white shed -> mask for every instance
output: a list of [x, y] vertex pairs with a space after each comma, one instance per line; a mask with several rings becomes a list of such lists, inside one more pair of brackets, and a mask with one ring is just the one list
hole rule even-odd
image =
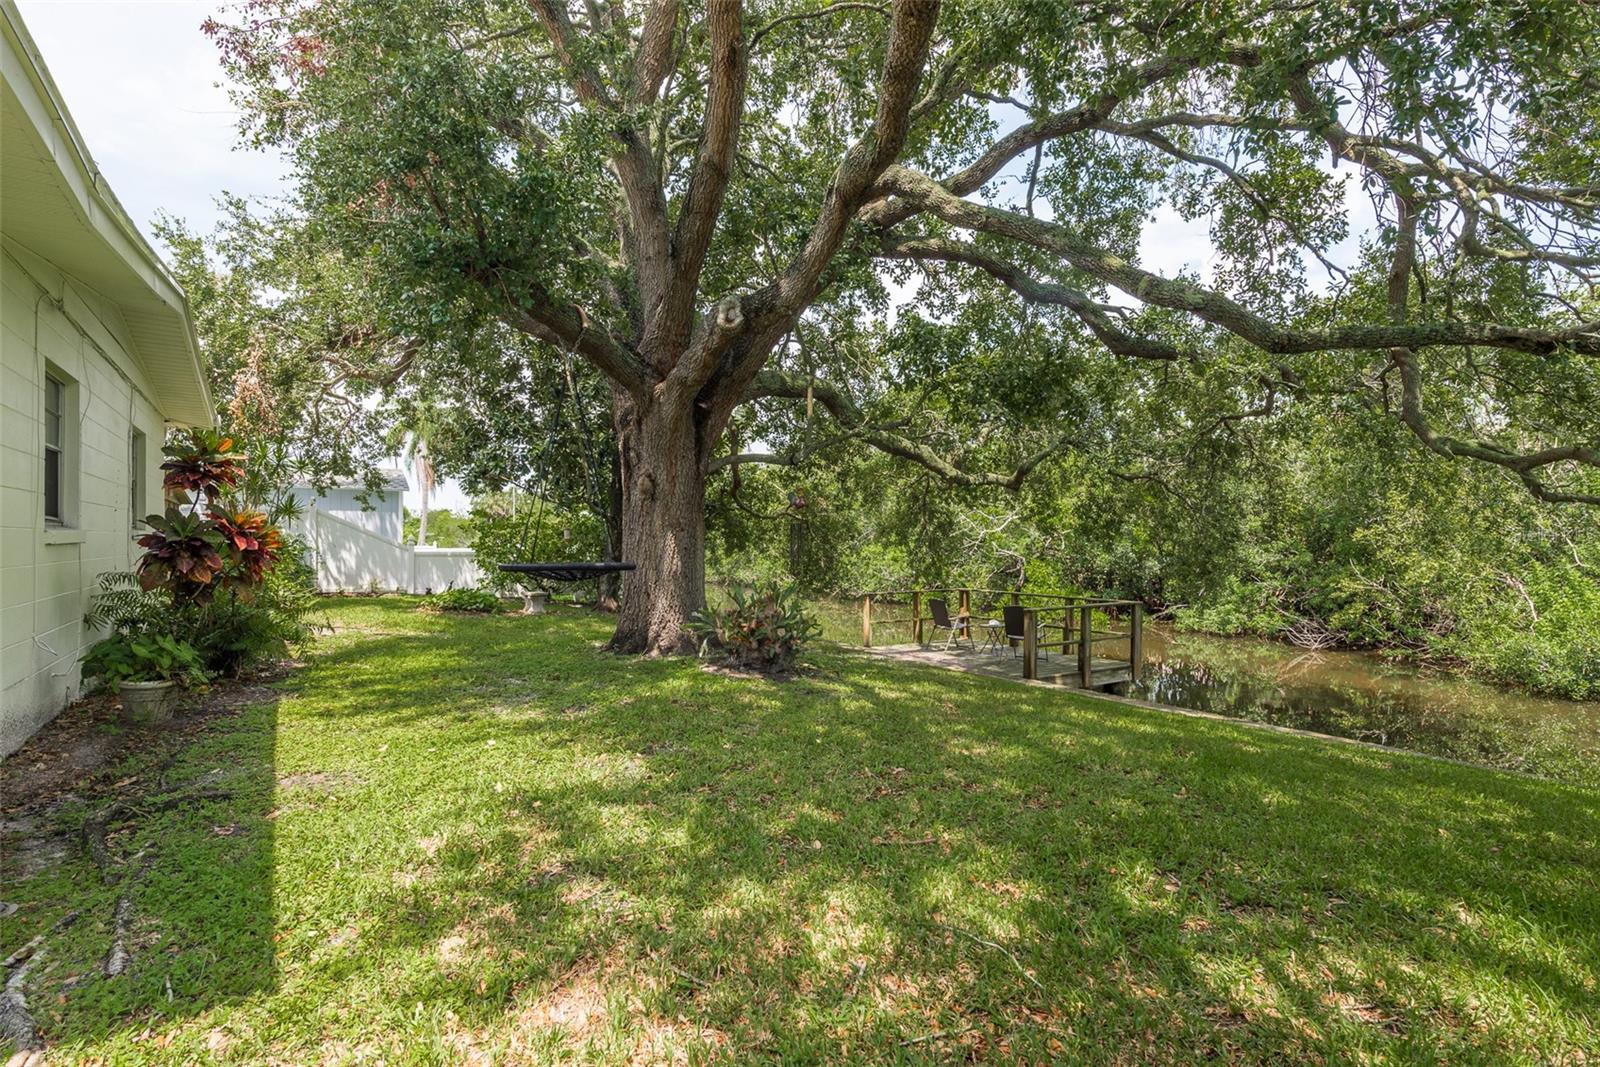
[[407, 477], [400, 469], [389, 468], [380, 471], [380, 487], [371, 493], [366, 492], [365, 483], [359, 480], [339, 480], [320, 492], [307, 482], [294, 485], [292, 493], [305, 511], [313, 510], [342, 520], [394, 543], [403, 541], [403, 496], [408, 487]]
[[471, 548], [438, 548], [406, 544], [403, 540], [403, 497], [409, 482], [399, 469], [385, 469], [377, 490], [367, 492], [361, 480], [340, 481], [319, 492], [311, 485], [296, 485], [292, 491], [302, 506], [302, 515], [290, 530], [305, 539], [310, 548], [318, 589], [324, 592], [438, 592], [454, 587], [476, 587], [483, 579]]

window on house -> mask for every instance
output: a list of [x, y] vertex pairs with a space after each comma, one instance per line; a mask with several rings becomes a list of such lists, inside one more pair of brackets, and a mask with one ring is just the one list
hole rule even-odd
[[63, 488], [65, 476], [66, 414], [67, 388], [61, 380], [47, 374], [45, 381], [44, 507], [44, 516], [47, 524], [64, 525]]
[[145, 469], [146, 439], [144, 433], [133, 429], [130, 440], [130, 525], [138, 525], [145, 512]]

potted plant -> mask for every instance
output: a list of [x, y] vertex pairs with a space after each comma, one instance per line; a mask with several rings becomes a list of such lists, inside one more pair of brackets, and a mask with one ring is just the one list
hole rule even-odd
[[180, 685], [204, 685], [208, 680], [199, 653], [190, 643], [167, 634], [119, 631], [96, 643], [83, 658], [84, 676], [99, 678], [105, 686], [116, 688], [121, 698], [124, 717], [134, 722], [150, 723], [163, 721], [169, 717]]

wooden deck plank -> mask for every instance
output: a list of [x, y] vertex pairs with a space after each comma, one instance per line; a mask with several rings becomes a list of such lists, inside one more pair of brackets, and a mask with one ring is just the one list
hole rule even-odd
[[[862, 651], [893, 661], [922, 664], [952, 670], [1014, 680], [1023, 680], [1022, 659], [1005, 648], [999, 653], [963, 649], [947, 651], [941, 648], [911, 644], [868, 647]], [[1070, 688], [1082, 688], [1077, 659], [1053, 650], [1048, 657], [1041, 656], [1038, 662], [1038, 681]], [[1128, 660], [1094, 657], [1091, 666], [1091, 687], [1096, 688], [1130, 682], [1132, 678], [1131, 666]]]

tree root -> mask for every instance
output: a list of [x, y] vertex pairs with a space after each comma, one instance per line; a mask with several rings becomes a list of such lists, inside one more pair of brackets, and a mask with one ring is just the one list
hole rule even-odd
[[9, 956], [2, 965], [9, 973], [0, 994], [0, 1037], [10, 1041], [19, 1053], [35, 1052], [44, 1047], [38, 1035], [36, 1023], [28, 1008], [23, 986], [31, 966], [42, 957], [45, 944], [49, 936], [69, 926], [79, 918], [81, 912], [73, 911], [59, 919], [46, 931], [36, 936]]
[[207, 790], [192, 792], [173, 792], [138, 802], [114, 802], [85, 820], [82, 831], [85, 847], [100, 869], [105, 884], [113, 884], [121, 877], [123, 864], [115, 860], [106, 839], [110, 826], [121, 818], [132, 815], [147, 815], [169, 810], [188, 802], [197, 801], [231, 799], [235, 794], [229, 790]]
[[102, 973], [109, 978], [120, 976], [131, 969], [134, 957], [127, 947], [133, 920], [133, 891], [154, 857], [147, 858], [129, 878], [128, 862], [115, 859], [106, 838], [113, 822], [129, 816], [145, 816], [178, 807], [189, 802], [209, 800], [230, 799], [234, 794], [226, 789], [189, 792], [172, 792], [137, 802], [115, 802], [86, 819], [82, 831], [86, 849], [99, 867], [104, 881], [108, 885], [124, 879], [127, 883], [116, 901], [113, 917], [112, 942], [102, 964]]
[[132, 920], [132, 900], [130, 887], [129, 891], [123, 893], [118, 899], [114, 910], [113, 929], [113, 940], [102, 967], [103, 974], [107, 977], [117, 977], [131, 968], [133, 961], [132, 955], [125, 946]]

